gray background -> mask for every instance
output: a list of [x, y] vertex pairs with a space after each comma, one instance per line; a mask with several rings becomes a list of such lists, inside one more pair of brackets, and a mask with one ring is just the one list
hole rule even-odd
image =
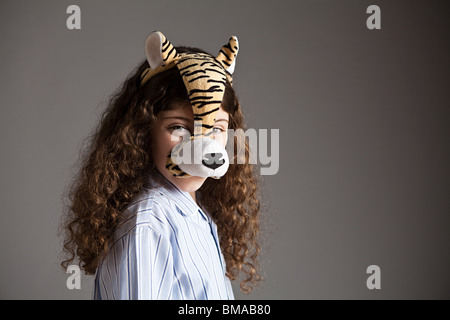
[[[235, 75], [235, 86], [246, 114], [249, 128], [280, 129], [280, 169], [277, 175], [263, 177], [268, 231], [262, 257], [266, 280], [249, 296], [242, 295], [234, 285], [237, 299], [413, 299], [450, 298], [450, 169], [449, 39], [448, 6], [442, 1], [169, 1], [0, 1], [0, 31], [1, 149], [0, 299], [90, 299], [93, 277], [82, 276], [82, 290], [68, 290], [65, 285], [67, 277], [59, 267], [60, 240], [57, 235], [63, 203], [62, 195], [69, 181], [83, 141], [95, 126], [109, 96], [144, 57], [143, 43], [148, 33], [158, 28], [175, 44], [197, 46], [215, 54], [232, 34], [239, 37], [241, 47]], [[66, 9], [71, 3], [81, 6], [81, 31], [71, 31], [66, 28]], [[381, 30], [368, 30], [366, 9], [371, 3], [381, 6]], [[366, 268], [373, 263], [381, 267], [381, 290], [368, 290]]]

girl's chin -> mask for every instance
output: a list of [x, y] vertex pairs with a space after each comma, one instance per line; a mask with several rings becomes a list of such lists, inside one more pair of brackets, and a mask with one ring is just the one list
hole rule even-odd
[[187, 178], [178, 178], [171, 176], [169, 180], [179, 189], [186, 192], [194, 192], [198, 190], [203, 184], [207, 178], [201, 177], [196, 177], [192, 176]]

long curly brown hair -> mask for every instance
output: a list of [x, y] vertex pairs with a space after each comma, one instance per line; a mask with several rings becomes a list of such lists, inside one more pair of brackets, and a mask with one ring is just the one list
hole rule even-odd
[[[65, 237], [63, 245], [63, 252], [67, 257], [61, 264], [64, 269], [77, 258], [80, 267], [87, 274], [94, 274], [100, 260], [107, 254], [115, 230], [122, 213], [127, 206], [142, 189], [154, 166], [151, 153], [151, 130], [157, 120], [159, 112], [170, 109], [175, 103], [189, 101], [184, 85], [177, 69], [172, 68], [155, 76], [140, 89], [140, 75], [148, 66], [148, 62], [144, 61], [135, 69], [122, 86], [111, 98], [97, 128], [89, 138], [87, 146], [81, 154], [77, 172], [67, 190], [66, 200], [68, 200], [65, 217], [62, 227]], [[207, 179], [197, 192], [202, 206], [210, 213], [218, 227], [221, 248], [226, 262], [227, 276], [232, 280], [236, 280], [241, 272], [245, 275], [240, 284], [241, 290], [245, 293], [249, 293], [260, 279], [258, 259], [260, 248], [258, 239], [260, 202], [259, 197], [258, 179], [253, 167], [249, 162], [249, 147], [246, 141], [247, 159], [246, 164], [238, 164], [236, 160], [236, 151], [237, 141], [235, 141], [234, 164], [230, 164], [228, 171], [221, 179]], [[234, 90], [227, 81], [222, 107], [230, 114], [229, 128], [236, 129], [241, 128], [245, 130], [244, 116]], [[206, 52], [196, 48], [176, 47], [178, 52]]]

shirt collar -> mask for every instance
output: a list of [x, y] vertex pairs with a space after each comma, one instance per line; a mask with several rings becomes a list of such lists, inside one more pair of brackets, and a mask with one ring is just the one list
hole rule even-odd
[[190, 216], [195, 213], [199, 212], [205, 220], [209, 221], [209, 217], [198, 205], [193, 199], [191, 195], [187, 192], [183, 191], [179, 189], [170, 181], [165, 177], [158, 171], [154, 169], [150, 176], [149, 183], [150, 187], [155, 188], [161, 188], [175, 200], [174, 202], [178, 209], [180, 213], [186, 216]]

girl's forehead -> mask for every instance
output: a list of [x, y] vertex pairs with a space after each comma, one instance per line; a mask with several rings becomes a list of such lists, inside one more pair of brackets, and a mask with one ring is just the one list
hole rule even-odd
[[160, 112], [158, 116], [158, 118], [170, 116], [176, 116], [181, 115], [191, 117], [192, 117], [193, 120], [193, 111], [191, 105], [187, 102], [178, 102], [171, 104], [169, 108]]
[[222, 107], [221, 105], [217, 114], [216, 119], [222, 119], [229, 120], [229, 113], [225, 111]]

